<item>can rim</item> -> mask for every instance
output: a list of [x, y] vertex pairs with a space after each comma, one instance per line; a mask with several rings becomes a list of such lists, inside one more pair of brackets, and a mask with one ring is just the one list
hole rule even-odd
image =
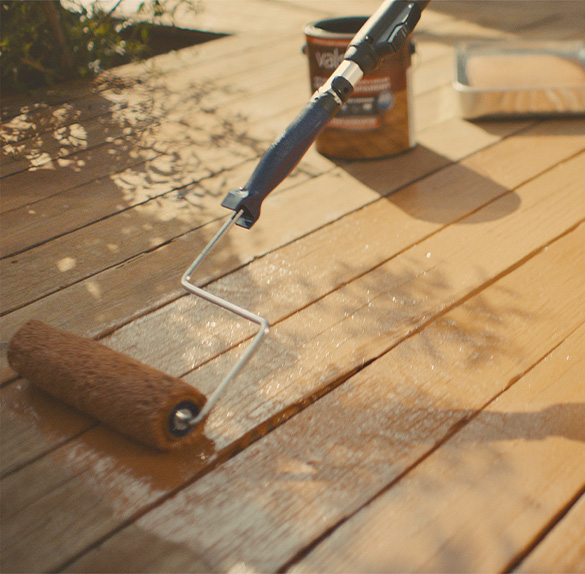
[[317, 38], [342, 39], [351, 40], [367, 20], [367, 16], [351, 16], [347, 17], [324, 19], [309, 23], [304, 26], [303, 30], [306, 36]]

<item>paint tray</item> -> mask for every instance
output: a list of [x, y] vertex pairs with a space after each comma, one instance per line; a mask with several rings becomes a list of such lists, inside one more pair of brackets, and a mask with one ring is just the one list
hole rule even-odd
[[549, 42], [494, 42], [468, 43], [457, 45], [455, 52], [455, 73], [454, 88], [458, 94], [462, 116], [467, 119], [536, 116], [547, 116], [585, 114], [585, 41]]

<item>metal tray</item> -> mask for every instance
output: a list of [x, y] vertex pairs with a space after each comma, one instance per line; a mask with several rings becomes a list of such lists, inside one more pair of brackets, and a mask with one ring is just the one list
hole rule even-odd
[[455, 78], [453, 85], [459, 96], [461, 114], [465, 119], [513, 117], [532, 115], [562, 115], [585, 114], [585, 41], [551, 42], [508, 42], [494, 41], [459, 44], [455, 51]]

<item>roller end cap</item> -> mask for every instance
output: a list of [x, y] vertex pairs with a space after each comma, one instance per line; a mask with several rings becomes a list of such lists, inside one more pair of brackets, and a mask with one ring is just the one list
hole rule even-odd
[[198, 416], [200, 412], [199, 407], [194, 403], [190, 401], [183, 401], [175, 406], [170, 415], [168, 421], [168, 428], [172, 436], [179, 438], [183, 437], [190, 433], [196, 426], [190, 422]]

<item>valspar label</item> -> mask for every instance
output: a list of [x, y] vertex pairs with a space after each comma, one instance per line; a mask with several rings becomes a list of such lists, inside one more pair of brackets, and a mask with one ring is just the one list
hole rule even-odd
[[[410, 50], [407, 42], [399, 53], [384, 60], [379, 69], [363, 78], [348, 101], [331, 121], [328, 127], [317, 140], [317, 149], [325, 155], [348, 158], [377, 157], [399, 153], [413, 146], [412, 129], [409, 119], [409, 101], [408, 93], [410, 58]], [[366, 18], [341, 18], [308, 24], [305, 28], [312, 93], [320, 87], [343, 60], [347, 46]]]
[[343, 57], [345, 50], [341, 51], [338, 47], [332, 50], [316, 50], [315, 55], [316, 61], [319, 68], [333, 72], [339, 65], [343, 61]]

